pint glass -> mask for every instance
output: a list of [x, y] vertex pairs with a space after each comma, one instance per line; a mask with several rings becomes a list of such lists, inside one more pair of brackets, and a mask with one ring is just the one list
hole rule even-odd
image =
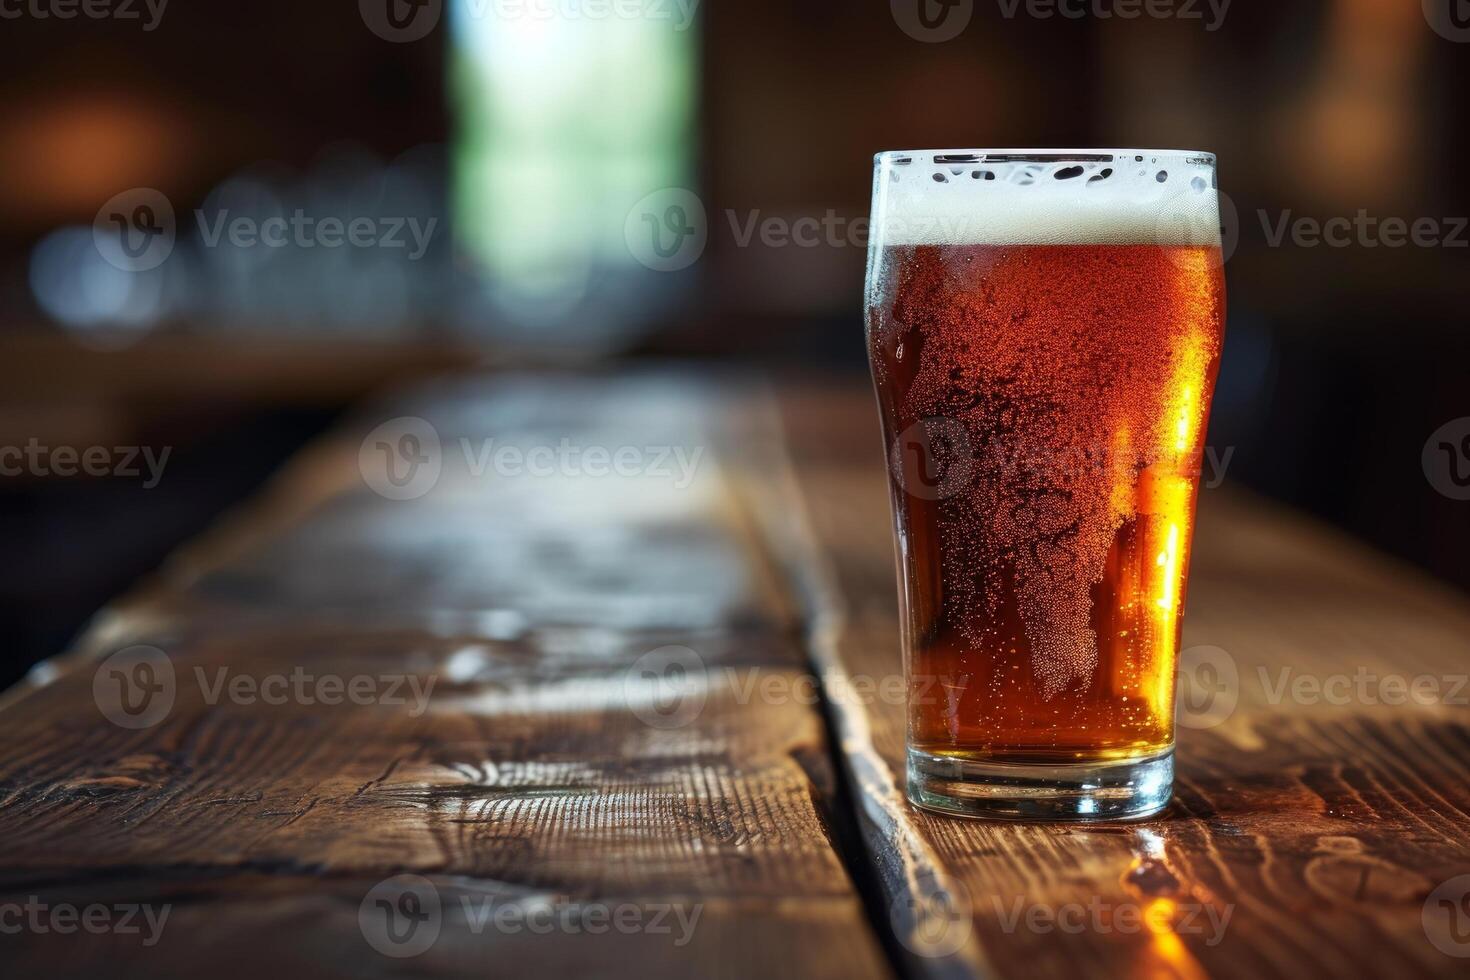
[[1130, 150], [963, 150], [883, 152], [876, 159], [866, 299], [867, 339], [888, 457], [908, 698], [907, 791], [916, 805], [950, 814], [1036, 819], [1128, 819], [1166, 807], [1172, 792], [1176, 671], [1203, 441], [1222, 340], [1224, 291], [1214, 156], [1201, 151]]

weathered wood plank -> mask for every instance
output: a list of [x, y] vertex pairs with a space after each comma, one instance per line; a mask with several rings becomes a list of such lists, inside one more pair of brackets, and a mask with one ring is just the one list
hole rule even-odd
[[[169, 905], [170, 922], [156, 947], [131, 934], [0, 934], [5, 960], [25, 972], [253, 976], [267, 969], [346, 976], [584, 970], [591, 972], [870, 975], [886, 968], [827, 828], [834, 793], [819, 712], [800, 698], [808, 649], [817, 659], [884, 901], [909, 966], [929, 975], [1451, 975], [1455, 920], [1423, 917], [1432, 890], [1470, 869], [1470, 733], [1451, 685], [1465, 672], [1470, 616], [1460, 598], [1300, 520], [1239, 497], [1206, 494], [1192, 579], [1187, 643], [1235, 670], [1234, 709], [1181, 731], [1177, 804], [1165, 818], [1138, 825], [1062, 827], [966, 823], [913, 812], [900, 797], [903, 709], [884, 682], [899, 673], [890, 540], [881, 451], [865, 392], [801, 389], [783, 397], [795, 470], [758, 399], [732, 401], [673, 385], [616, 379], [559, 385], [508, 383], [413, 398], [385, 413], [431, 418], [447, 451], [439, 484], [420, 500], [387, 501], [363, 485], [360, 431], [316, 445], [259, 505], [183, 555], [161, 581], [102, 618], [81, 645], [0, 706], [0, 903]], [[495, 435], [501, 445], [548, 445], [568, 433], [584, 444], [705, 447], [710, 457], [686, 486], [643, 476], [515, 478], [471, 474], [456, 441]], [[435, 679], [428, 705], [261, 705], [205, 697], [221, 668], [257, 682], [300, 667], [318, 676]], [[163, 650], [179, 683], [168, 717], [138, 731], [108, 724], [92, 700], [100, 659], [138, 642]], [[438, 941], [406, 964], [377, 954], [358, 917], [387, 876], [421, 874], [440, 904]], [[1283, 666], [1317, 681], [1358, 673], [1439, 678], [1438, 699], [1415, 706], [1275, 695]], [[645, 924], [657, 909], [700, 916], [690, 933], [581, 929], [621, 910]], [[628, 672], [647, 651], [672, 645], [698, 651], [691, 681]], [[550, 936], [479, 922], [487, 903], [560, 917]], [[705, 706], [680, 725], [647, 724], [633, 707], [676, 715], [693, 698]]]
[[[672, 382], [646, 378], [478, 382], [416, 394], [308, 450], [258, 503], [182, 554], [158, 581], [110, 611], [70, 654], [0, 701], [0, 908], [36, 898], [47, 908], [141, 903], [171, 911], [156, 945], [119, 932], [65, 934], [33, 926], [0, 937], [5, 961], [45, 975], [256, 976], [267, 971], [333, 976], [558, 974], [887, 976], [888, 967], [830, 833], [835, 787], [819, 708], [802, 700], [756, 698], [743, 682], [753, 676], [799, 690], [808, 670], [795, 611], [707, 434], [712, 397]], [[396, 501], [374, 492], [376, 442], [417, 457], [427, 444], [401, 445], [402, 425], [364, 442], [364, 430], [399, 415], [429, 420], [439, 441], [442, 472], [424, 496]], [[637, 448], [623, 476], [565, 467], [536, 476], [525, 454], [569, 440], [580, 447]], [[407, 962], [379, 954], [373, 931], [403, 926], [437, 902], [437, 941]], [[133, 681], [172, 679], [172, 692], [132, 700], [144, 713], [122, 717], [110, 663]], [[150, 648], [151, 676], [107, 658], [140, 645]], [[520, 473], [483, 455], [509, 445], [521, 453]], [[682, 450], [694, 466], [654, 465], [661, 450]], [[418, 882], [379, 885], [407, 873]]]
[[[1194, 681], [1214, 684], [1209, 668], [1223, 670], [1224, 687], [1187, 714], [1179, 737], [1176, 803], [1162, 818], [1135, 825], [1055, 826], [958, 821], [916, 811], [901, 800], [904, 714], [901, 702], [872, 696], [833, 697], [838, 736], [853, 773], [868, 841], [914, 967], [937, 975], [1228, 976], [1461, 976], [1470, 950], [1470, 906], [1463, 897], [1470, 871], [1470, 728], [1462, 679], [1470, 668], [1470, 608], [1461, 597], [1294, 515], [1228, 491], [1207, 491], [1201, 502], [1185, 640]], [[785, 524], [789, 566], [827, 569], [806, 590], [826, 628], [814, 647], [829, 685], [858, 677], [880, 680], [901, 672], [884, 455], [869, 394], [852, 386], [823, 389], [792, 385], [782, 399], [798, 490], [766, 507], [776, 515], [805, 511]], [[1340, 687], [1361, 672], [1380, 679], [1339, 704], [1325, 694], [1278, 695], [1282, 670]], [[1386, 704], [1382, 677], [1426, 680], [1438, 692], [1424, 704]]]

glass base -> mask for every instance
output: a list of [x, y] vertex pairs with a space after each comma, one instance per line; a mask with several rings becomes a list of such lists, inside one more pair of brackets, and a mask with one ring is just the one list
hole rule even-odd
[[1026, 764], [987, 762], [932, 755], [912, 748], [908, 752], [908, 798], [918, 807], [945, 815], [978, 818], [1048, 821], [1111, 821], [1141, 819], [1163, 810], [1171, 800], [1174, 769], [1172, 751], [1143, 759], [1071, 764]]

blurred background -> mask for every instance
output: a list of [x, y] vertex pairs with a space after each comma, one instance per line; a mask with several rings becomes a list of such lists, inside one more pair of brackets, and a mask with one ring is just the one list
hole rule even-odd
[[[1468, 505], [1434, 489], [1420, 462], [1432, 432], [1470, 413], [1470, 246], [1465, 92], [1470, 90], [1470, 23], [1453, 0], [1292, 0], [1237, 5], [1178, 0], [1169, 16], [1102, 16], [1090, 6], [1005, 0], [702, 3], [676, 0], [362, 0], [358, 3], [11, 0], [0, 6], [0, 173], [0, 464], [0, 526], [10, 559], [0, 567], [0, 683], [63, 649], [92, 613], [261, 483], [287, 457], [372, 389], [451, 369], [552, 364], [591, 368], [631, 357], [752, 365], [789, 373], [865, 376], [861, 305], [871, 154], [888, 148], [1142, 146], [1216, 151], [1227, 211], [1229, 330], [1209, 442], [1232, 481], [1311, 512], [1460, 587], [1470, 587]], [[1438, 244], [1384, 244], [1359, 217], [1434, 221]], [[1277, 232], [1336, 217], [1359, 223], [1336, 242]]]

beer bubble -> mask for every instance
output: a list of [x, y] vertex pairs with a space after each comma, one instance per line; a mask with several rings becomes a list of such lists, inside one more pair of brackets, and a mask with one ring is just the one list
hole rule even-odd
[[[1073, 710], [1100, 666], [1099, 635], [1125, 634], [1109, 646], [1109, 660], [1173, 647], [1179, 607], [1179, 579], [1188, 549], [1191, 449], [1199, 436], [1220, 333], [1217, 266], [1209, 259], [1220, 230], [1212, 196], [1190, 190], [1190, 163], [1180, 160], [1186, 179], [1162, 184], [1147, 173], [1137, 179], [1106, 158], [995, 163], [1005, 182], [980, 194], [971, 180], [945, 190], [948, 201], [975, 202], [976, 227], [934, 229], [955, 238], [895, 243], [876, 269], [879, 296], [888, 296], [872, 329], [877, 358], [903, 382], [894, 393], [890, 466], [912, 520], [929, 521], [912, 539], [936, 561], [934, 598], [922, 604], [927, 630], [951, 631], [956, 650], [1025, 658], [1026, 671], [1005, 674], [1006, 682], [1029, 685], [1057, 711]], [[1116, 605], [1098, 606], [1098, 584], [1120, 578], [1116, 555], [1142, 556], [1121, 563], [1133, 572]], [[1136, 709], [1150, 724], [1173, 706], [1166, 692]], [[959, 674], [987, 687], [1002, 680], [969, 662]], [[1141, 698], [1162, 687], [1140, 674], [1131, 684]], [[883, 354], [911, 341], [907, 365]], [[1088, 187], [1085, 177], [1112, 170], [1108, 185]], [[925, 208], [932, 198], [913, 193], [901, 202]], [[957, 682], [953, 697], [969, 706], [975, 699]]]

